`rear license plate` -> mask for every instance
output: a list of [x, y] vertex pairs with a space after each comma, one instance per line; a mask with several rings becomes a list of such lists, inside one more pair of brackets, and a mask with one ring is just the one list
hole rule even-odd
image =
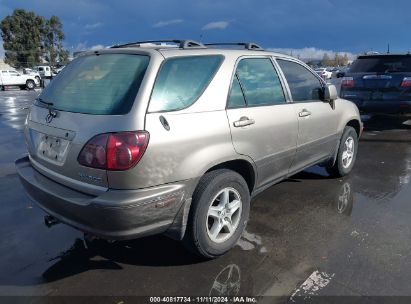
[[68, 147], [69, 141], [67, 140], [55, 137], [42, 133], [38, 133], [38, 140], [37, 153], [38, 157], [54, 162], [58, 164], [62, 164], [64, 162], [64, 158]]

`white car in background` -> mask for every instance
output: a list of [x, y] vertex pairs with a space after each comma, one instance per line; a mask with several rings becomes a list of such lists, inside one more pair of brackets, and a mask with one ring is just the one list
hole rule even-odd
[[50, 79], [52, 76], [52, 70], [50, 66], [37, 66], [36, 69], [42, 78]]
[[41, 79], [41, 75], [35, 70], [28, 68], [23, 68], [22, 73], [22, 74], [27, 75], [29, 75], [34, 76], [39, 82]]
[[36, 89], [35, 88], [35, 87], [40, 85], [40, 80], [35, 77], [36, 76], [30, 75], [25, 75], [18, 72], [14, 70], [0, 70], [0, 88], [3, 89], [7, 86], [19, 86], [21, 89], [26, 88], [30, 90]]
[[315, 71], [318, 75], [324, 79], [331, 79], [332, 77], [332, 72], [327, 70], [326, 68], [319, 68], [315, 69]]

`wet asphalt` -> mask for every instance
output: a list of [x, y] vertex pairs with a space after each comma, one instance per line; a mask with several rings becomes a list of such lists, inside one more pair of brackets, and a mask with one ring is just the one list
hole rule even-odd
[[[411, 295], [411, 181], [411, 126], [396, 118], [372, 118], [365, 123], [365, 132], [361, 140], [355, 169], [350, 176], [340, 179], [330, 179], [323, 168], [313, 167], [270, 188], [253, 199], [249, 224], [238, 245], [226, 255], [211, 261], [201, 261], [184, 250], [181, 244], [162, 236], [150, 237], [133, 241], [112, 243], [98, 240], [85, 240], [82, 233], [62, 224], [48, 229], [43, 222], [44, 213], [26, 197], [14, 169], [14, 160], [26, 153], [22, 130], [28, 107], [39, 92], [17, 91], [0, 92], [0, 295], [114, 296], [120, 300], [134, 295], [163, 296], [199, 295], [203, 296], [234, 295], [256, 296], [262, 303], [288, 302], [312, 299], [316, 296], [344, 296]], [[262, 296], [281, 296], [284, 298], [266, 298]]]

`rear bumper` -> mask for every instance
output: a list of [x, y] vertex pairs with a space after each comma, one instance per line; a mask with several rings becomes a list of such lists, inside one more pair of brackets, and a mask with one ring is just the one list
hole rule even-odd
[[47, 213], [53, 216], [62, 222], [80, 230], [98, 236], [109, 239], [132, 239], [153, 234], [163, 233], [170, 227], [184, 202], [191, 197], [191, 190], [194, 186], [194, 180], [190, 180], [181, 182], [137, 190], [110, 190], [98, 196], [91, 196], [77, 191], [57, 183], [41, 174], [32, 167], [27, 156], [16, 161], [16, 170], [28, 196], [35, 202]]
[[370, 101], [366, 100], [352, 100], [357, 106], [362, 114], [411, 114], [411, 100], [409, 101], [382, 100], [377, 100], [379, 101], [374, 100]]

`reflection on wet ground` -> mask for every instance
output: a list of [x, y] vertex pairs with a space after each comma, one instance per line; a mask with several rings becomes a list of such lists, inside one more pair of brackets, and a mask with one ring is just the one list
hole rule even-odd
[[31, 295], [110, 295], [121, 296], [144, 295], [252, 295], [259, 296], [268, 295], [285, 296], [276, 301], [295, 300], [320, 295], [411, 295], [410, 282], [411, 225], [409, 219], [411, 212], [411, 133], [408, 125], [390, 121], [370, 121], [361, 142], [355, 170], [350, 176], [339, 179], [330, 179], [323, 168], [315, 167], [298, 174], [258, 195], [253, 201], [250, 220], [245, 233], [235, 248], [223, 257], [210, 261], [201, 261], [185, 251], [181, 244], [162, 236], [157, 236], [126, 242], [110, 242], [83, 237], [81, 233], [61, 224], [47, 230], [42, 221], [43, 213], [26, 198], [11, 163], [25, 150], [21, 129], [24, 119], [24, 109], [35, 96], [32, 92], [0, 92], [0, 132], [1, 138], [0, 159], [1, 227], [0, 295], [22, 294]]

